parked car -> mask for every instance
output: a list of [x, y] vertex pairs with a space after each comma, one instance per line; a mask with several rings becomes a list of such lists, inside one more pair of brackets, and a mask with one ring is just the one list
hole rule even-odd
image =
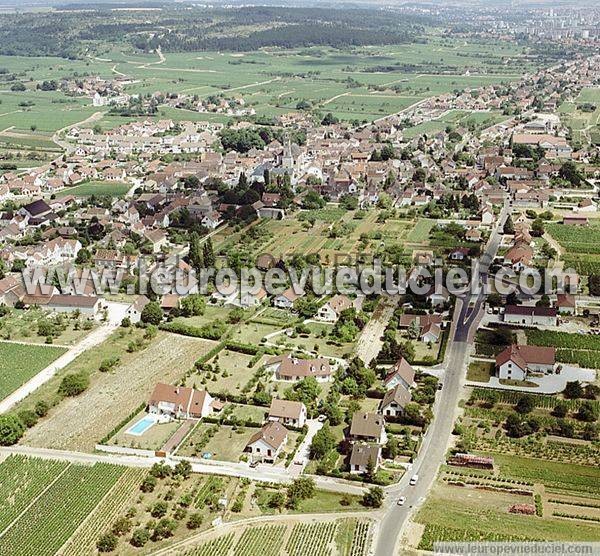
[[250, 463], [250, 467], [252, 468], [256, 468], [258, 466], [259, 462], [258, 461], [254, 461]]
[[411, 477], [409, 485], [414, 486], [417, 484], [419, 478], [418, 474], [416, 474]]

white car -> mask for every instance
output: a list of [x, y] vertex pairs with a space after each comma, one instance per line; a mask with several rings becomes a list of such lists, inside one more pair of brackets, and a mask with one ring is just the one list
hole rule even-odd
[[398, 499], [397, 504], [399, 506], [403, 506], [405, 504], [406, 498], [405, 496], [402, 496]]
[[418, 474], [416, 474], [412, 476], [409, 483], [411, 486], [415, 486], [417, 483], [419, 478]]

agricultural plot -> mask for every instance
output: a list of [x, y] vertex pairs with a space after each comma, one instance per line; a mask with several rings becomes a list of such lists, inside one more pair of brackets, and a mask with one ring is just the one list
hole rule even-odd
[[96, 542], [100, 535], [111, 527], [114, 522], [125, 509], [130, 501], [139, 491], [139, 486], [146, 474], [146, 469], [127, 468], [116, 482], [113, 487], [71, 537], [58, 553], [61, 556], [85, 556], [94, 552], [96, 547]]
[[305, 524], [300, 523], [295, 525], [286, 546], [286, 551], [290, 554], [297, 556], [328, 556], [331, 552], [331, 545], [334, 543], [338, 526], [338, 522], [327, 522], [323, 523]]
[[220, 556], [224, 554], [227, 554], [233, 545], [234, 541], [234, 534], [230, 532], [230, 534], [220, 537], [214, 540], [208, 541], [199, 546], [181, 553], [177, 553], [181, 556]]
[[584, 88], [574, 102], [564, 103], [560, 108], [561, 119], [571, 130], [574, 142], [581, 144], [592, 144], [596, 145], [600, 143], [600, 88]]
[[560, 244], [564, 251], [563, 259], [565, 269], [573, 269], [579, 273], [585, 275], [600, 272], [600, 225], [594, 224], [585, 227], [567, 226], [556, 223], [547, 224], [546, 231]]
[[246, 529], [237, 543], [232, 556], [252, 556], [259, 553], [265, 556], [278, 556], [284, 540], [284, 534], [286, 529], [285, 525], [271, 526], [254, 527]]
[[569, 364], [575, 364], [585, 368], [600, 369], [600, 337], [587, 335], [573, 334], [563, 332], [531, 329], [526, 331], [528, 345], [534, 345], [555, 347], [558, 361]]
[[42, 556], [55, 554], [115, 484], [124, 471], [124, 468], [105, 464], [97, 464], [92, 467], [86, 466], [72, 465], [31, 504], [25, 513], [11, 523], [0, 539], [0, 553], [18, 556]]
[[0, 399], [4, 398], [24, 384], [39, 372], [48, 366], [65, 352], [66, 348], [38, 345], [29, 345], [5, 342], [0, 342]]
[[571, 540], [576, 537], [580, 540], [591, 540], [598, 537], [600, 526], [575, 523], [549, 516], [524, 515], [508, 513], [508, 508], [515, 504], [534, 504], [533, 496], [507, 491], [459, 487], [452, 485], [438, 483], [417, 515], [417, 521], [426, 527], [418, 547], [423, 550], [431, 550], [433, 541], [494, 541]]
[[18, 455], [11, 455], [0, 464], [0, 499], [4, 501], [0, 508], [0, 533], [4, 532], [17, 516], [47, 488], [67, 467], [67, 463], [37, 459], [31, 459]]
[[132, 185], [126, 183], [118, 182], [93, 181], [82, 184], [69, 188], [65, 189], [62, 193], [69, 195], [73, 195], [77, 197], [89, 197], [93, 195], [98, 196], [124, 197]]

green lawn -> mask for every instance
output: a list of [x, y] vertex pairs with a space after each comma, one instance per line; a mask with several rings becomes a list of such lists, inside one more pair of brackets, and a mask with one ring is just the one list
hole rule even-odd
[[66, 349], [58, 347], [47, 346], [27, 345], [4, 342], [0, 342], [0, 399], [3, 399], [25, 383], [35, 375], [54, 361], [64, 353]]

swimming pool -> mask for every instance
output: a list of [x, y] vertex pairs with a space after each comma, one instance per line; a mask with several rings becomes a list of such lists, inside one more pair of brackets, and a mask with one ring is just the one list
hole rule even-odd
[[126, 435], [127, 434], [138, 436], [142, 435], [156, 423], [154, 416], [146, 416], [137, 422], [126, 431]]

